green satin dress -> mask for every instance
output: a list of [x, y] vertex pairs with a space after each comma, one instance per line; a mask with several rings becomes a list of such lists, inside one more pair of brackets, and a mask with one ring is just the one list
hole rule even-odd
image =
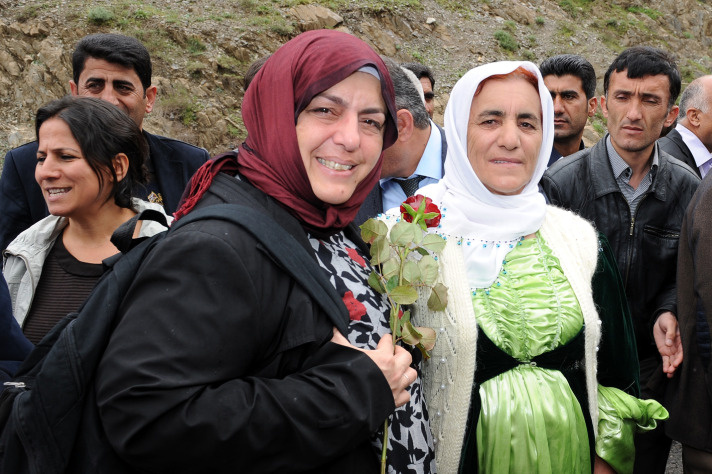
[[[483, 383], [480, 387], [481, 409], [476, 432], [479, 473], [591, 473], [591, 462], [587, 430], [581, 407], [562, 372], [524, 363]], [[503, 351], [522, 362], [567, 343], [579, 333], [583, 326], [583, 316], [576, 297], [556, 258], [538, 233], [535, 238], [523, 240], [508, 254], [498, 279], [489, 289], [475, 291], [472, 298], [479, 327]], [[596, 447], [597, 454], [620, 472], [631, 472], [634, 449], [633, 434], [636, 428], [649, 429], [655, 426], [655, 418], [666, 418], [666, 411], [656, 402], [642, 401], [615, 388], [599, 387], [599, 431]]]

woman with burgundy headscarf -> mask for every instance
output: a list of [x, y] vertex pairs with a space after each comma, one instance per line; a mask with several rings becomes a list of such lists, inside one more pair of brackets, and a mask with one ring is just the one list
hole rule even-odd
[[[400, 346], [393, 352], [384, 299], [368, 287], [368, 252], [351, 221], [380, 174], [382, 150], [394, 143], [397, 133], [393, 86], [384, 63], [365, 43], [348, 34], [332, 31], [313, 31], [297, 36], [274, 53], [255, 77], [245, 95], [242, 112], [248, 136], [237, 155], [227, 154], [206, 164], [193, 178], [175, 218], [216, 203], [237, 203], [249, 206], [282, 225], [285, 239], [290, 235], [315, 257], [345, 305], [343, 325], [322, 310], [300, 283], [283, 271], [244, 228], [221, 220], [204, 220], [186, 225], [160, 242], [144, 262], [119, 311], [119, 319], [96, 376], [97, 417], [89, 422], [75, 453], [77, 472], [102, 472], [112, 465], [120, 472], [309, 472], [376, 473], [380, 451], [376, 431], [392, 412], [389, 446], [389, 472], [432, 472], [433, 448], [417, 370], [411, 366], [411, 354]], [[107, 440], [105, 453], [81, 453], [96, 438]], [[335, 343], [334, 326], [343, 327], [352, 346]]]

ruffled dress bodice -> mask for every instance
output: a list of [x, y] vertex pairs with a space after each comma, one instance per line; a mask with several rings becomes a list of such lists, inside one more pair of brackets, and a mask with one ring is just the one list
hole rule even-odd
[[[584, 324], [583, 314], [573, 290], [562, 270], [559, 262], [538, 232], [535, 238], [522, 240], [507, 256], [497, 280], [490, 288], [473, 291], [472, 299], [479, 328], [499, 348], [520, 362], [517, 366], [482, 383], [479, 387], [481, 408], [476, 430], [479, 473], [520, 472], [550, 472], [591, 473], [590, 445], [583, 410], [562, 372], [537, 366], [531, 359], [566, 344], [579, 334]], [[614, 388], [615, 398], [599, 392], [599, 407], [605, 419], [630, 416], [630, 405], [640, 408], [641, 413], [646, 412], [646, 403]], [[611, 423], [599, 426], [599, 438], [614, 440], [618, 448], [621, 442], [628, 446], [615, 453], [602, 449], [614, 457], [629, 457], [632, 449], [632, 429], [629, 437], [622, 429], [623, 423], [611, 430]], [[622, 465], [620, 459], [605, 459], [613, 465]]]

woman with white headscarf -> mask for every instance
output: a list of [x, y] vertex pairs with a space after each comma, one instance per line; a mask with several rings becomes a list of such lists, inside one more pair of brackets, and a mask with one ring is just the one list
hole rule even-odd
[[425, 383], [439, 472], [590, 472], [594, 469], [624, 472], [632, 470], [634, 426], [656, 425], [654, 419], [668, 416], [660, 405], [634, 398], [638, 388], [638, 366], [628, 310], [608, 244], [587, 221], [567, 211], [547, 205], [537, 185], [546, 167], [553, 140], [553, 103], [536, 66], [528, 62], [499, 62], [472, 69], [454, 86], [444, 117], [448, 148], [443, 181], [420, 190], [439, 206], [443, 216], [438, 231], [448, 242], [439, 260], [442, 279], [450, 291], [447, 310], [433, 313], [420, 300], [414, 309], [418, 324], [434, 327], [439, 335], [432, 359], [425, 365]]

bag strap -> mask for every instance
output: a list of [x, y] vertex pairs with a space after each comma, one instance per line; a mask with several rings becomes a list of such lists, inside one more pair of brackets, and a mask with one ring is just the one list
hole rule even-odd
[[224, 203], [212, 205], [194, 210], [174, 223], [169, 230], [172, 231], [190, 223], [207, 219], [219, 219], [233, 223], [243, 228], [262, 244], [279, 265], [293, 278], [297, 281], [300, 285], [324, 311], [342, 334], [346, 335], [349, 318], [348, 312], [342, 300], [313, 256], [301, 244], [270, 216], [248, 206]]
[[145, 209], [137, 214], [117, 228], [113, 233], [110, 240], [113, 245], [123, 254], [127, 252], [143, 239], [134, 239], [133, 237], [138, 221], [149, 220], [157, 222], [168, 228], [166, 217], [162, 212], [154, 209]]

